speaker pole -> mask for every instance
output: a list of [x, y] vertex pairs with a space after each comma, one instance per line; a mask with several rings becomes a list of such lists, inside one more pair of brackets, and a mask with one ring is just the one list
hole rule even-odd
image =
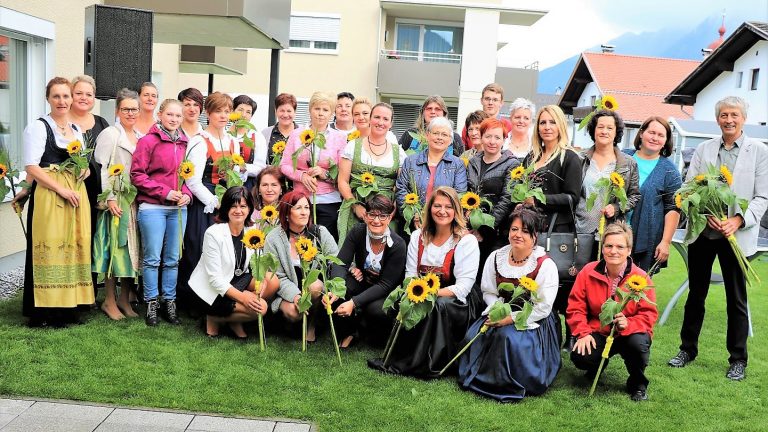
[[275, 99], [278, 95], [279, 77], [280, 49], [272, 49], [271, 52], [270, 79], [269, 105], [268, 114], [268, 125], [272, 125], [276, 123], [275, 110]]
[[214, 74], [208, 74], [208, 95], [212, 94], [214, 90], [213, 91]]

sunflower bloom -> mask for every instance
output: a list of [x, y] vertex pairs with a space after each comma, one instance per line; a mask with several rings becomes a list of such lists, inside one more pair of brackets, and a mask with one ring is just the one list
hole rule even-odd
[[303, 131], [300, 136], [301, 142], [305, 145], [311, 144], [314, 140], [315, 136], [315, 132], [309, 129]]
[[368, 172], [364, 172], [361, 176], [361, 181], [365, 184], [373, 184], [375, 180], [375, 177], [372, 173]]
[[264, 247], [265, 241], [265, 236], [264, 232], [256, 228], [252, 228], [247, 231], [244, 235], [242, 241], [247, 248], [252, 249], [260, 249]]
[[616, 172], [612, 172], [610, 175], [610, 180], [612, 184], [620, 188], [624, 188], [625, 183], [624, 179], [621, 175]]
[[415, 278], [411, 280], [406, 289], [407, 296], [410, 301], [417, 304], [422, 302], [426, 300], [428, 295], [429, 295], [430, 289], [426, 281], [418, 278]]
[[618, 109], [618, 104], [616, 100], [613, 96], [607, 95], [609, 96], [605, 96], [602, 100], [602, 104], [603, 108], [607, 110], [614, 111]]
[[641, 292], [648, 286], [646, 278], [640, 275], [635, 274], [629, 277], [626, 282], [627, 287], [636, 292]]
[[422, 278], [427, 284], [429, 292], [433, 294], [437, 294], [437, 293], [440, 288], [440, 278], [433, 272], [428, 273]]
[[183, 161], [180, 165], [179, 170], [179, 174], [182, 179], [187, 180], [191, 178], [194, 174], [194, 164], [190, 161]]
[[240, 166], [244, 166], [245, 164], [244, 158], [240, 155], [239, 154], [235, 154], [232, 156], [232, 160], [234, 164]]
[[123, 164], [117, 164], [110, 166], [108, 169], [109, 176], [116, 176], [121, 175], [125, 168]]
[[411, 205], [413, 204], [417, 204], [419, 200], [418, 194], [414, 193], [409, 193], [405, 195], [404, 203], [407, 204]]
[[480, 197], [476, 193], [472, 192], [466, 192], [461, 199], [461, 205], [464, 209], [472, 211], [480, 207], [481, 201]]
[[725, 165], [721, 165], [720, 170], [720, 174], [723, 179], [729, 186], [732, 185], [733, 181], [733, 175]]
[[679, 193], [675, 195], [675, 202], [676, 206], [678, 209], [682, 209], [682, 197]]
[[360, 137], [360, 133], [359, 130], [354, 130], [347, 135], [347, 141], [350, 141], [355, 140]]
[[313, 260], [318, 253], [318, 249], [316, 247], [312, 246], [309, 249], [301, 255], [301, 259], [306, 262], [309, 262]]
[[525, 168], [521, 165], [519, 165], [510, 172], [510, 178], [513, 180], [520, 180], [522, 179], [525, 172]]
[[278, 212], [275, 207], [271, 205], [267, 205], [259, 212], [262, 218], [270, 223], [274, 223], [278, 217]]
[[234, 122], [236, 122], [242, 118], [242, 114], [239, 112], [231, 112], [229, 115], [229, 121]]
[[82, 147], [82, 143], [78, 140], [77, 140], [70, 142], [67, 146], [67, 150], [68, 154], [73, 155], [71, 154], [79, 153]]
[[527, 290], [531, 292], [536, 292], [538, 288], [538, 286], [537, 282], [533, 279], [526, 276], [524, 276], [519, 279], [519, 286], [521, 286]]
[[277, 154], [281, 154], [284, 150], [286, 146], [286, 145], [285, 141], [278, 141], [273, 144], [272, 149], [273, 153]]
[[465, 168], [468, 167], [469, 163], [469, 159], [465, 157], [462, 157], [461, 159], [465, 166]]
[[702, 174], [700, 174], [695, 176], [694, 181], [698, 184], [703, 184], [706, 178], [706, 176]]
[[0, 164], [0, 179], [4, 179], [6, 176], [8, 170], [6, 165], [1, 163]]
[[297, 239], [295, 243], [296, 250], [299, 255], [302, 255], [307, 252], [310, 248], [314, 247], [312, 241], [307, 238], [302, 236]]

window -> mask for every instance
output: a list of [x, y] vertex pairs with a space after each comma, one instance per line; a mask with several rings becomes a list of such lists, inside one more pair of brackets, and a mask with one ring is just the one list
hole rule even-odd
[[291, 16], [289, 39], [289, 46], [292, 51], [336, 54], [338, 53], [340, 32], [340, 18], [338, 15], [318, 14], [304, 14], [298, 13]]
[[757, 90], [759, 75], [759, 69], [752, 69], [751, 78], [751, 84], [750, 89], [753, 90]]
[[736, 76], [736, 88], [740, 88], [742, 87], [743, 77], [743, 71], [739, 71]]
[[446, 25], [440, 25], [398, 22], [396, 30], [396, 49], [400, 58], [428, 62], [460, 63], [463, 41], [463, 28]]
[[10, 37], [9, 33], [0, 30], [0, 147], [9, 151], [12, 166], [17, 169], [23, 170], [22, 163], [22, 134], [27, 122], [26, 113], [27, 103], [27, 42]]
[[590, 105], [591, 107], [595, 107], [596, 105], [596, 95], [592, 95], [590, 99]]

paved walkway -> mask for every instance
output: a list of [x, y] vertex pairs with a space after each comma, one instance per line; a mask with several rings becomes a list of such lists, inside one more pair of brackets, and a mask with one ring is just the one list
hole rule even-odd
[[0, 398], [0, 431], [41, 432], [89, 432], [93, 431], [126, 432], [144, 431], [161, 432], [179, 432], [184, 431], [209, 432], [313, 432], [317, 430], [312, 424], [300, 421], [236, 418], [202, 414], [169, 411], [151, 410], [88, 404], [74, 401], [52, 401], [12, 399]]

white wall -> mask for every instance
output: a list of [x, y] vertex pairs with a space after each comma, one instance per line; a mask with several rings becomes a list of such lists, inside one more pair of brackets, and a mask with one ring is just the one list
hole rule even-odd
[[[713, 121], [715, 117], [714, 109], [716, 102], [727, 96], [740, 96], [749, 102], [750, 106], [746, 123], [753, 124], [768, 123], [768, 41], [760, 41], [734, 62], [734, 70], [730, 72], [723, 72], [697, 95], [697, 101], [694, 106], [694, 118], [698, 120]], [[752, 69], [760, 69], [758, 81], [757, 90], [750, 90]], [[743, 72], [741, 87], [737, 87], [738, 73]]]
[[[497, 47], [499, 20], [499, 11], [473, 9], [469, 8], [465, 11], [464, 34], [460, 80], [458, 118], [458, 123], [463, 124], [464, 120], [469, 113], [482, 107], [480, 100], [482, 90], [486, 85], [495, 81], [495, 75], [497, 64]], [[456, 130], [461, 130], [458, 124]]]

